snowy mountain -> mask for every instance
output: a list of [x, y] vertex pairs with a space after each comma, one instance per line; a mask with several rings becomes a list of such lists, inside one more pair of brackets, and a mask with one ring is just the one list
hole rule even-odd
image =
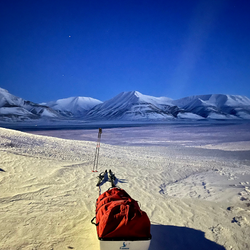
[[66, 115], [74, 117], [84, 117], [89, 110], [95, 106], [102, 103], [102, 102], [96, 99], [88, 97], [68, 97], [70, 98], [61, 99], [54, 101], [46, 103], [45, 105], [50, 107], [57, 111], [63, 115]]
[[6, 121], [19, 121], [33, 119], [38, 119], [44, 117], [52, 118], [55, 117], [59, 117], [59, 114], [52, 109], [46, 106], [37, 104], [23, 99], [15, 96], [9, 93], [7, 90], [0, 88], [0, 119]]
[[34, 119], [38, 119], [45, 118], [50, 119], [52, 118], [61, 120], [65, 119], [70, 120], [79, 119], [90, 122], [107, 121], [153, 121], [178, 120], [223, 119], [250, 119], [250, 99], [244, 96], [216, 94], [192, 96], [176, 100], [165, 97], [155, 97], [141, 94], [137, 91], [123, 92], [109, 100], [104, 102], [88, 97], [72, 97], [42, 104], [37, 104], [12, 95], [6, 90], [0, 88], [0, 120], [13, 122]]
[[205, 118], [216, 119], [226, 119], [245, 118], [250, 119], [250, 99], [244, 96], [234, 95], [212, 94], [210, 95], [203, 95], [187, 97], [177, 100], [173, 101], [173, 105], [174, 104], [188, 112], [198, 115]]
[[135, 90], [131, 92], [124, 92], [109, 100], [95, 107], [89, 111], [86, 118], [92, 120], [148, 120], [146, 121], [155, 120], [184, 119], [200, 120], [198, 119], [250, 119], [250, 99], [244, 96], [216, 94], [210, 95], [203, 95], [187, 97], [177, 100], [173, 100], [166, 97], [156, 97], [144, 95]]
[[141, 94], [137, 91], [133, 91], [129, 92], [123, 92], [119, 94], [113, 98], [103, 103], [96, 106], [87, 113], [87, 118], [91, 120], [117, 120], [152, 120], [173, 119], [180, 110], [180, 109], [172, 104], [172, 99], [165, 97], [155, 97]]

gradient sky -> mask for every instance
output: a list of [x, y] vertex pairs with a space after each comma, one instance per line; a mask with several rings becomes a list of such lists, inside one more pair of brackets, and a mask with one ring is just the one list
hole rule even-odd
[[92, 0], [0, 0], [0, 87], [7, 89], [10, 93], [34, 102], [45, 102], [73, 96], [86, 96], [105, 101], [124, 91], [136, 90], [144, 94], [155, 96], [165, 96], [175, 99], [192, 95], [217, 93], [245, 95], [250, 97], [250, 0]]

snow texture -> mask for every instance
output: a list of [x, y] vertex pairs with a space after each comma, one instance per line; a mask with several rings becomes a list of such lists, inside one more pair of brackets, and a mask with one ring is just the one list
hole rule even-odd
[[[200, 126], [194, 125], [162, 126], [104, 129], [100, 151], [98, 173], [92, 173], [97, 134], [98, 130], [82, 130], [80, 136], [71, 131], [76, 140], [62, 139], [51, 137], [56, 131], [69, 136], [69, 131], [55, 130], [46, 132], [45, 136], [34, 135], [12, 130], [0, 128], [0, 181], [1, 185], [0, 200], [1, 221], [0, 228], [1, 250], [18, 249], [37, 249], [41, 250], [82, 249], [95, 250], [100, 248], [96, 232], [96, 227], [89, 222], [95, 215], [95, 204], [100, 190], [96, 187], [97, 178], [100, 173], [110, 169], [116, 175], [119, 187], [125, 190], [133, 198], [138, 201], [142, 210], [146, 212], [151, 222], [152, 241], [149, 250], [183, 249], [196, 250], [241, 250], [250, 249], [250, 150], [250, 137], [249, 124], [217, 126], [206, 125], [202, 122]], [[111, 187], [109, 181], [100, 187], [102, 193]], [[94, 139], [80, 141], [87, 136]], [[116, 141], [118, 145], [109, 144]]]

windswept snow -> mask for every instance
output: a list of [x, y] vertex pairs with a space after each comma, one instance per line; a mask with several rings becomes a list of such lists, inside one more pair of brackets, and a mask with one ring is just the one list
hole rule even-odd
[[[250, 195], [250, 176], [249, 131], [248, 127], [244, 130], [248, 140], [243, 143], [238, 140], [245, 139], [244, 134], [238, 139], [237, 132], [242, 134], [242, 127], [232, 126], [229, 131], [227, 127], [171, 126], [166, 125], [161, 128], [131, 128], [103, 130], [104, 139], [107, 141], [101, 145], [98, 172], [92, 173], [97, 131], [93, 130], [89, 131], [93, 141], [79, 141], [79, 135], [75, 141], [35, 135], [0, 128], [0, 180], [1, 184], [0, 201], [1, 220], [0, 227], [1, 249], [38, 249], [42, 250], [81, 249], [95, 250], [100, 248], [95, 226], [90, 223], [95, 214], [95, 205], [99, 191], [96, 185], [99, 173], [111, 169], [117, 178], [119, 187], [125, 190], [129, 195], [140, 203], [141, 209], [147, 213], [151, 222], [152, 241], [149, 250], [181, 249], [224, 250], [241, 250], [250, 249], [250, 215], [249, 211]], [[112, 186], [108, 182], [100, 187], [102, 193]], [[108, 144], [115, 139], [119, 145]], [[86, 134], [86, 130], [82, 130], [82, 139]], [[227, 133], [233, 130], [228, 139]], [[219, 142], [218, 135], [223, 143]]]

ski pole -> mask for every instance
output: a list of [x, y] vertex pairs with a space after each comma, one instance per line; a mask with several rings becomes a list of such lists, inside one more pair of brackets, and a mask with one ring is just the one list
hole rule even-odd
[[100, 127], [99, 129], [97, 141], [97, 144], [95, 153], [94, 164], [92, 172], [98, 172], [97, 169], [99, 156], [100, 142], [101, 138], [102, 130]]

